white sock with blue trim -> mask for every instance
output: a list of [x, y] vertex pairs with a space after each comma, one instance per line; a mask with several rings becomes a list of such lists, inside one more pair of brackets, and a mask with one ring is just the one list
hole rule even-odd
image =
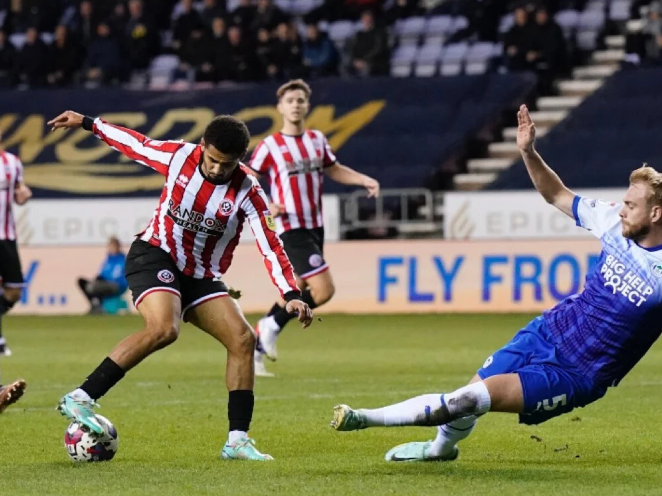
[[435, 456], [440, 456], [449, 454], [455, 445], [460, 441], [466, 438], [470, 435], [474, 428], [477, 420], [476, 415], [457, 419], [445, 425], [437, 427], [438, 431], [437, 435], [430, 448], [430, 455]]

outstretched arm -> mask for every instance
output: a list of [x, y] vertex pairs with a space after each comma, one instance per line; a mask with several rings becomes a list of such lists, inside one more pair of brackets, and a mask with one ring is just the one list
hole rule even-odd
[[332, 165], [327, 167], [324, 169], [327, 175], [333, 180], [339, 183], [348, 185], [363, 186], [368, 192], [368, 197], [379, 197], [380, 187], [379, 182], [371, 177], [356, 171], [351, 168], [336, 162]]
[[545, 200], [573, 219], [573, 202], [576, 195], [564, 185], [559, 177], [544, 161], [534, 148], [535, 136], [535, 126], [526, 106], [522, 105], [518, 113], [518, 124], [517, 143], [528, 172], [535, 187]]
[[66, 111], [47, 123], [54, 130], [59, 129], [73, 129], [82, 127], [91, 132], [100, 139], [116, 150], [133, 160], [149, 167], [165, 176], [173, 156], [185, 143], [181, 141], [159, 141], [153, 140], [136, 131], [110, 124], [97, 117], [93, 118], [71, 111]]
[[268, 201], [262, 189], [256, 184], [247, 196], [241, 207], [244, 212], [256, 239], [256, 243], [263, 257], [265, 265], [274, 284], [280, 292], [281, 296], [286, 302], [286, 310], [291, 313], [298, 313], [298, 319], [304, 328], [309, 326], [313, 319], [312, 311], [306, 303], [301, 300], [301, 292], [297, 286], [293, 268], [284, 250], [281, 240], [274, 230], [275, 226], [271, 213], [268, 207]]

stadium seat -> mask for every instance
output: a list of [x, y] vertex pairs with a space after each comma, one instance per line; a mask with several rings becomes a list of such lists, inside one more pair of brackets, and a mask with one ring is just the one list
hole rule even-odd
[[466, 28], [469, 27], [469, 22], [467, 18], [463, 17], [455, 17], [454, 20], [452, 31], [454, 33], [461, 30]]
[[579, 16], [578, 25], [578, 29], [586, 31], [599, 31], [604, 25], [605, 19], [605, 15], [603, 10], [584, 10]]
[[577, 27], [579, 23], [579, 19], [580, 15], [578, 11], [574, 10], [563, 10], [558, 12], [555, 16], [556, 21], [564, 31], [573, 31]]
[[399, 38], [401, 43], [418, 44], [419, 40], [425, 32], [427, 20], [423, 17], [411, 17], [406, 19], [396, 22], [395, 29], [396, 34]]
[[443, 45], [435, 43], [433, 44], [427, 44], [422, 47], [418, 53], [416, 63], [415, 73], [416, 77], [430, 77], [436, 74], [437, 70], [437, 66], [441, 58], [443, 50]]
[[329, 25], [328, 34], [329, 38], [337, 44], [340, 48], [345, 45], [346, 41], [354, 35], [355, 31], [354, 23], [350, 21], [339, 21], [333, 23]]
[[494, 53], [494, 44], [489, 42], [482, 42], [474, 44], [470, 47], [466, 55], [465, 74], [472, 75], [484, 74], [488, 69], [489, 65]]
[[9, 40], [16, 49], [19, 50], [22, 48], [25, 43], [26, 39], [26, 37], [25, 33], [16, 33], [9, 36]]
[[623, 22], [627, 21], [630, 17], [630, 12], [631, 2], [628, 0], [616, 0], [611, 3], [609, 13], [609, 19], [613, 21], [619, 22]]
[[287, 13], [292, 13], [293, 8], [292, 4], [293, 4], [292, 0], [273, 0], [273, 3], [282, 10]]
[[291, 0], [290, 12], [294, 15], [303, 15], [308, 13], [315, 8], [321, 3], [316, 0]]
[[174, 73], [179, 66], [179, 59], [177, 55], [158, 55], [151, 63], [149, 71], [150, 89], [162, 89], [167, 87], [173, 80]]
[[469, 48], [467, 43], [462, 42], [462, 43], [447, 45], [443, 53], [442, 62], [440, 68], [440, 74], [443, 76], [452, 76], [460, 74], [462, 72], [463, 64]]
[[514, 14], [507, 14], [501, 18], [499, 25], [499, 31], [502, 35], [503, 34], [507, 32], [513, 27], [515, 23]]
[[417, 54], [418, 48], [413, 45], [402, 45], [395, 50], [391, 59], [391, 75], [395, 77], [410, 77], [412, 64]]

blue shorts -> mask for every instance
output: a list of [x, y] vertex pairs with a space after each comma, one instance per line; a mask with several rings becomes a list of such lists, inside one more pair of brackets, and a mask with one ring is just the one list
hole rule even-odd
[[477, 373], [483, 379], [500, 374], [515, 373], [519, 375], [522, 384], [524, 400], [524, 410], [520, 417], [520, 423], [533, 425], [544, 422], [552, 418], [571, 411], [577, 407], [584, 407], [605, 395], [606, 388], [595, 386], [593, 382], [582, 374], [576, 367], [557, 356], [555, 347], [549, 338], [548, 333], [543, 317], [537, 317], [515, 335], [509, 343], [489, 357]]

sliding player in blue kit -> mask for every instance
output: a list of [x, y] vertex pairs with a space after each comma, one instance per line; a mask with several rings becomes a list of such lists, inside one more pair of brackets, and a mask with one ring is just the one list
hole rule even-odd
[[332, 427], [342, 432], [377, 426], [439, 426], [434, 441], [405, 443], [392, 449], [385, 455], [388, 461], [454, 460], [458, 455], [457, 443], [470, 435], [479, 416], [491, 411], [518, 414], [521, 423], [538, 424], [596, 401], [605, 395], [609, 387], [615, 387], [652, 346], [662, 332], [662, 174], [647, 166], [635, 170], [630, 177], [630, 185], [622, 204], [580, 197], [568, 189], [534, 149], [535, 129], [527, 108], [522, 106], [518, 114], [519, 124], [517, 142], [533, 184], [546, 201], [574, 219], [578, 225], [599, 238], [602, 248], [599, 260], [587, 276], [583, 291], [564, 300], [532, 321], [507, 344], [488, 358], [469, 384], [453, 392], [423, 395], [385, 408], [355, 410], [345, 405], [335, 406]]

